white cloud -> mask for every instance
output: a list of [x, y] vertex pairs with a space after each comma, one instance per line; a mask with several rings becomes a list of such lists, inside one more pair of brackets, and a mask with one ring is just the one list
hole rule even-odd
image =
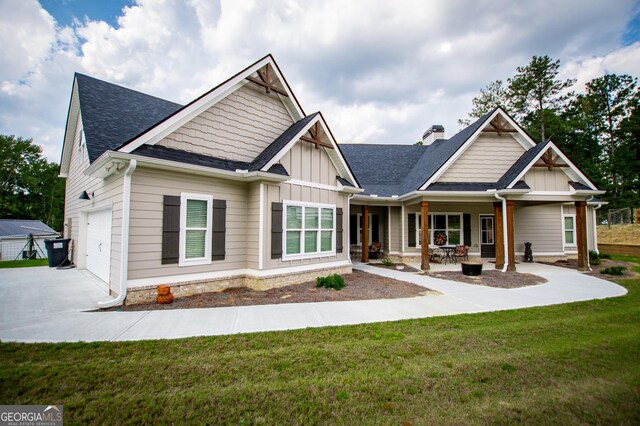
[[511, 76], [517, 66], [526, 64], [533, 55], [547, 54], [562, 61], [563, 76], [576, 78], [582, 83], [605, 72], [636, 73], [640, 66], [640, 44], [622, 48], [618, 45], [634, 3], [630, 0], [617, 2], [572, 0], [563, 2], [547, 1], [522, 3], [515, 7], [507, 0], [490, 2], [400, 0], [392, 2], [328, 0], [310, 3], [303, 0], [258, 1], [254, 0], [140, 0], [123, 10], [116, 27], [85, 18], [70, 27], [62, 27], [34, 0], [0, 0], [0, 131], [30, 137], [43, 146], [50, 159], [58, 161], [74, 70], [177, 102], [187, 102], [269, 52], [273, 53], [307, 112], [321, 110], [340, 141], [414, 143], [430, 124], [444, 124], [450, 136], [458, 129], [457, 119], [466, 115], [472, 97], [490, 81]]

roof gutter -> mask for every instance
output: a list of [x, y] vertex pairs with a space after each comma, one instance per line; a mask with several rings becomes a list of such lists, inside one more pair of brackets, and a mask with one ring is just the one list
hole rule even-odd
[[85, 175], [102, 178], [106, 177], [118, 170], [120, 165], [131, 160], [136, 160], [139, 164], [165, 170], [175, 171], [177, 168], [188, 172], [202, 175], [247, 182], [250, 181], [265, 180], [278, 182], [290, 180], [290, 176], [285, 176], [268, 172], [239, 170], [233, 171], [223, 170], [210, 167], [189, 164], [133, 154], [113, 151], [106, 151], [88, 168], [84, 172]]
[[137, 161], [133, 158], [129, 163], [123, 179], [123, 192], [122, 215], [121, 247], [120, 262], [120, 279], [118, 296], [112, 300], [98, 303], [98, 307], [105, 308], [116, 306], [123, 304], [127, 294], [128, 266], [128, 252], [130, 215], [131, 193], [131, 177], [137, 166]]

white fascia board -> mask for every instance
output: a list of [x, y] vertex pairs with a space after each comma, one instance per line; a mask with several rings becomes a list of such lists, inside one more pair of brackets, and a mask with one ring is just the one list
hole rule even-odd
[[400, 205], [401, 203], [398, 198], [386, 197], [373, 197], [366, 195], [357, 194], [350, 199], [353, 201], [361, 202], [364, 204], [374, 205], [380, 204], [389, 205]]
[[520, 180], [524, 177], [524, 176], [531, 168], [541, 157], [548, 149], [552, 149], [570, 168], [573, 173], [594, 191], [598, 191], [594, 184], [583, 174], [579, 170], [560, 150], [552, 141], [549, 141], [548, 145], [545, 149], [538, 153], [522, 171], [506, 188], [510, 189]]
[[66, 178], [69, 172], [71, 156], [75, 139], [75, 135], [80, 115], [80, 106], [76, 79], [74, 78], [71, 97], [65, 130], [65, 134], [60, 164], [60, 170], [59, 177]]
[[105, 151], [90, 167], [85, 170], [84, 175], [91, 176], [100, 178], [104, 178], [115, 172], [105, 169], [112, 163], [118, 162], [125, 163], [132, 159], [137, 160], [139, 167], [142, 166], [165, 170], [174, 171], [178, 170], [187, 173], [215, 177], [232, 180], [249, 182], [263, 180], [277, 182], [283, 182], [289, 180], [289, 176], [285, 176], [266, 172], [259, 171], [244, 173], [242, 172], [222, 170], [208, 167], [154, 158], [132, 154], [122, 153], [114, 151]]
[[317, 112], [317, 116], [315, 117], [292, 138], [290, 142], [277, 153], [261, 170], [266, 171], [279, 161], [299, 140], [316, 122], [319, 122], [333, 147], [332, 153], [327, 148], [322, 147], [329, 157], [333, 165], [343, 178], [350, 178], [353, 184], [357, 186], [357, 181], [351, 173], [344, 159], [341, 155], [337, 143], [333, 138], [331, 133], [321, 114]]
[[290, 150], [309, 129], [313, 125], [319, 120], [319, 114], [308, 123], [291, 139], [287, 145], [286, 145], [264, 166], [260, 169], [263, 171], [269, 170], [274, 164], [278, 163], [283, 156]]
[[501, 115], [513, 128], [517, 130], [517, 136], [513, 136], [513, 139], [521, 145], [526, 150], [527, 150], [536, 145], [535, 143], [513, 119], [500, 108], [498, 108], [491, 116], [487, 118], [483, 124], [472, 134], [461, 148], [457, 150], [454, 154], [425, 184], [420, 187], [420, 190], [424, 190], [432, 183], [441, 177], [446, 171], [469, 147], [496, 116]]
[[153, 145], [215, 104], [225, 98], [236, 90], [249, 82], [245, 79], [266, 65], [271, 64], [273, 69], [280, 80], [291, 101], [291, 107], [302, 117], [302, 111], [299, 105], [294, 100], [293, 94], [278, 71], [271, 56], [268, 56], [248, 68], [243, 72], [228, 80], [217, 88], [196, 101], [180, 110], [175, 114], [156, 126], [149, 130], [118, 150], [118, 151], [128, 153], [133, 151], [144, 144]]
[[446, 171], [468, 148], [477, 138], [485, 127], [500, 113], [501, 109], [496, 109], [496, 111], [483, 122], [478, 128], [467, 140], [445, 163], [442, 167], [434, 173], [432, 177], [419, 188], [421, 192], [426, 189], [430, 184], [434, 182], [442, 176]]
[[[517, 135], [520, 137], [513, 137], [517, 141], [522, 145], [525, 150], [527, 150], [537, 145], [536, 144], [517, 122], [516, 122], [507, 114], [503, 112], [502, 117], [514, 128], [518, 131]], [[499, 112], [503, 110], [499, 108]]]
[[327, 124], [325, 121], [323, 116], [319, 112], [320, 119], [320, 123], [324, 131], [331, 143], [334, 148], [331, 152], [324, 148], [327, 153], [334, 166], [340, 173], [342, 178], [350, 178], [350, 181], [359, 188], [358, 182], [352, 174], [348, 166], [339, 149], [337, 141], [333, 138], [332, 133], [329, 129]]

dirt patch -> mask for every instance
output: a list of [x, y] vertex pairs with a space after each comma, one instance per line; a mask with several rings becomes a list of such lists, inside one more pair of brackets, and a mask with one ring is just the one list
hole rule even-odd
[[323, 288], [317, 288], [315, 281], [263, 291], [257, 291], [247, 288], [238, 288], [228, 289], [221, 292], [212, 292], [177, 298], [171, 304], [161, 305], [154, 303], [135, 304], [106, 309], [108, 311], [132, 311], [220, 307], [312, 302], [407, 298], [430, 294], [435, 295], [440, 293], [411, 283], [354, 270], [352, 274], [343, 275], [346, 286], [340, 291]]
[[531, 274], [515, 272], [503, 272], [496, 270], [483, 270], [481, 275], [476, 277], [463, 276], [462, 272], [456, 271], [447, 271], [427, 273], [423, 274], [434, 278], [438, 278], [461, 282], [470, 284], [509, 289], [529, 286], [546, 283], [547, 281], [545, 278]]
[[409, 273], [421, 272], [421, 270], [415, 268], [405, 264], [401, 263], [395, 263], [391, 265], [387, 265], [380, 263], [369, 263], [370, 266], [373, 266], [385, 269], [396, 270], [398, 270], [404, 272], [411, 272]]
[[[596, 266], [597, 265], [591, 265], [592, 271], [590, 272], [586, 272], [586, 274], [610, 281], [614, 279], [619, 279], [632, 278], [639, 275], [633, 271], [634, 264], [628, 262], [618, 261], [607, 259], [601, 259], [601, 264]], [[555, 262], [539, 262], [549, 265], [562, 267], [577, 270], [577, 259], [570, 259], [566, 260], [559, 260]], [[626, 268], [623, 275], [607, 275], [600, 272], [603, 269], [608, 268], [612, 266], [622, 266]]]

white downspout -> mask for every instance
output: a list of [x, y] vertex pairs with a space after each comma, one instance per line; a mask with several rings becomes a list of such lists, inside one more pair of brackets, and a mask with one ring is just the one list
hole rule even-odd
[[123, 192], [122, 215], [121, 247], [120, 266], [120, 280], [118, 296], [113, 300], [102, 302], [98, 302], [98, 307], [105, 308], [121, 305], [125, 300], [127, 292], [128, 268], [128, 252], [129, 232], [131, 193], [131, 176], [135, 170], [137, 165], [137, 160], [131, 159], [123, 178]]
[[502, 216], [503, 234], [504, 264], [502, 272], [506, 272], [509, 265], [508, 252], [508, 244], [507, 225], [506, 198], [502, 197], [496, 192], [494, 192], [494, 197], [502, 202], [502, 209], [503, 213]]
[[593, 234], [594, 246], [594, 250], [599, 254], [598, 244], [597, 237], [597, 217], [596, 210], [597, 210], [601, 208], [603, 204], [599, 202], [598, 206], [593, 208]]

